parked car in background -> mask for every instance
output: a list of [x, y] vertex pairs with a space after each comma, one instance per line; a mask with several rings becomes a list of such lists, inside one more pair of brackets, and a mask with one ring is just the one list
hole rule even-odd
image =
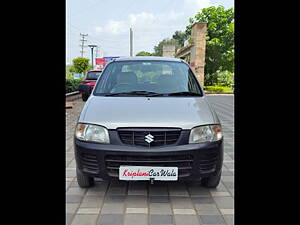
[[[102, 71], [100, 70], [92, 70], [88, 72], [86, 76], [82, 82], [82, 84], [88, 85], [90, 86], [90, 90], [92, 91], [94, 87], [99, 76], [101, 75]], [[88, 98], [90, 94], [85, 92], [81, 92], [83, 102], [84, 100], [85, 102]]]
[[152, 183], [156, 180], [161, 181], [194, 180], [200, 180], [205, 187], [217, 187], [220, 181], [223, 158], [223, 136], [220, 122], [215, 112], [210, 105], [194, 73], [188, 64], [181, 59], [160, 57], [132, 57], [115, 59], [106, 66], [95, 87], [83, 108], [77, 123], [74, 141], [77, 177], [77, 181], [80, 187], [88, 187], [93, 185], [95, 176], [105, 180], [116, 179], [129, 181], [148, 180]]

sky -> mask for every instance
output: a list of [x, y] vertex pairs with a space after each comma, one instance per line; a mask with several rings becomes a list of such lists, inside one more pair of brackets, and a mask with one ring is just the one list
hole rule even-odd
[[[130, 52], [129, 41], [129, 31], [131, 26], [133, 31], [133, 56], [141, 51], [154, 52], [154, 47], [162, 40], [166, 38], [171, 38], [176, 30], [184, 31], [186, 26], [189, 25], [189, 18], [195, 16], [204, 7], [223, 5], [226, 9], [234, 6], [234, 0], [66, 0], [66, 63], [70, 64], [73, 58], [80, 57], [81, 46], [81, 38], [80, 33], [87, 34], [85, 45], [94, 44], [99, 45], [98, 53], [94, 50], [94, 57], [96, 53], [98, 57], [109, 56], [129, 56]], [[83, 56], [91, 59], [91, 49], [85, 46]]]

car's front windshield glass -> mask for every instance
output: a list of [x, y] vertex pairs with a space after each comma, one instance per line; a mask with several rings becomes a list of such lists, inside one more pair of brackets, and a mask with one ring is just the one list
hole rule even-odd
[[110, 63], [101, 76], [101, 79], [96, 87], [94, 91], [94, 95], [105, 95], [110, 96], [125, 95], [164, 94], [196, 95], [202, 96], [201, 90], [197, 81], [191, 70], [185, 63], [168, 61], [145, 61], [140, 60], [136, 61], [123, 61]]
[[101, 73], [102, 72], [90, 71], [92, 72], [88, 72], [87, 75], [86, 79], [89, 80], [97, 80]]

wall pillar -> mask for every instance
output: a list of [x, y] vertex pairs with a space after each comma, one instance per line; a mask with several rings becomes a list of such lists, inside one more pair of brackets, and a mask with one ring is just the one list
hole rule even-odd
[[206, 38], [207, 23], [205, 22], [198, 22], [193, 24], [191, 32], [191, 38], [192, 40], [194, 45], [192, 49], [191, 48], [190, 64], [196, 76], [202, 87], [204, 86], [204, 74], [205, 58]]
[[165, 57], [175, 57], [175, 45], [163, 45], [163, 52], [162, 56]]

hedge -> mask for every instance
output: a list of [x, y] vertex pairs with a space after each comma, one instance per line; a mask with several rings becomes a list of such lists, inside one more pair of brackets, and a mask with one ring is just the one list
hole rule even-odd
[[66, 93], [68, 93], [78, 91], [79, 85], [81, 83], [82, 79], [68, 79], [67, 77], [66, 82]]
[[204, 86], [204, 90], [211, 93], [225, 93], [223, 92], [230, 93], [228, 92], [232, 93], [233, 92], [232, 88], [230, 88], [222, 86]]

